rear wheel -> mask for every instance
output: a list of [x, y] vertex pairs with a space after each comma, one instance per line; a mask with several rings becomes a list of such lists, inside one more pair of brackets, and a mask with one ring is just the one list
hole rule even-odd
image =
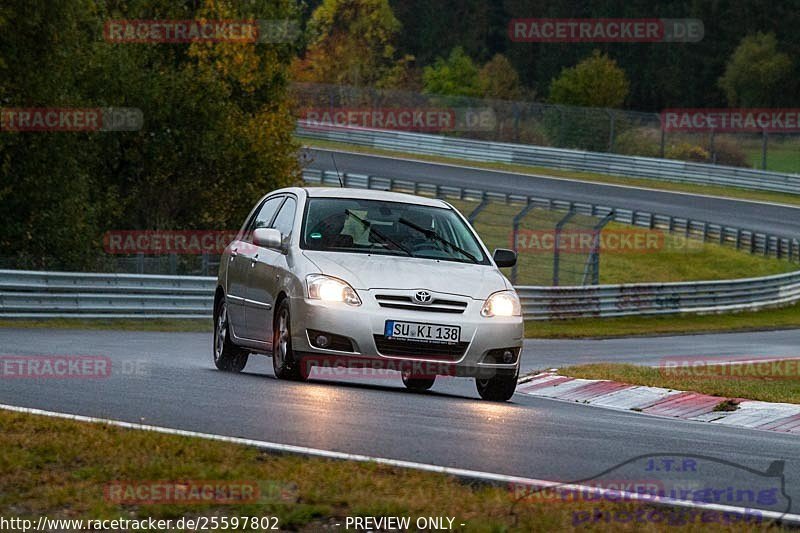
[[429, 390], [434, 384], [436, 376], [430, 377], [421, 377], [412, 375], [410, 371], [403, 371], [401, 374], [404, 385], [410, 390], [418, 392]]
[[272, 356], [274, 374], [279, 379], [306, 380], [308, 373], [301, 371], [301, 361], [297, 360], [291, 345], [291, 319], [288, 300], [284, 299], [279, 305], [276, 311], [275, 320], [273, 330], [273, 358]]
[[476, 385], [478, 392], [482, 399], [490, 401], [503, 402], [508, 401], [513, 395], [516, 388], [518, 376], [518, 371], [512, 375], [500, 375], [485, 379], [476, 378]]
[[243, 370], [247, 363], [250, 354], [232, 343], [229, 334], [229, 323], [226, 304], [224, 296], [217, 305], [215, 312], [215, 324], [213, 342], [213, 355], [215, 366], [220, 370], [232, 372], [239, 372]]

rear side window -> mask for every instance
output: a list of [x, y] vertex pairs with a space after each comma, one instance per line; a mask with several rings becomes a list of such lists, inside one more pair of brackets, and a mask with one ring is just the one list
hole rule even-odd
[[272, 221], [277, 210], [280, 206], [284, 199], [284, 196], [277, 196], [266, 200], [261, 206], [256, 214], [245, 229], [245, 232], [242, 238], [248, 242], [252, 242], [252, 233], [254, 229], [270, 227], [270, 222]]
[[292, 232], [296, 209], [296, 201], [291, 197], [287, 197], [286, 201], [280, 209], [272, 224], [272, 227], [279, 230], [283, 236], [288, 235]]

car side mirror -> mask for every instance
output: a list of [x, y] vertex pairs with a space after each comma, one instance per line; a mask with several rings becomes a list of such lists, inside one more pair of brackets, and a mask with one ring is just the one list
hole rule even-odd
[[514, 250], [499, 248], [494, 250], [493, 257], [494, 261], [498, 267], [512, 267], [516, 264], [517, 260], [517, 254]]
[[253, 231], [253, 242], [256, 246], [283, 251], [282, 236], [281, 232], [279, 230], [272, 228], [258, 228]]

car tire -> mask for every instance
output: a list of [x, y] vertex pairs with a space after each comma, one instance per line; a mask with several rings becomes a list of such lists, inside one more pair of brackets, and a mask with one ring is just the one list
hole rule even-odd
[[410, 372], [404, 371], [401, 373], [403, 384], [404, 382], [405, 387], [412, 391], [421, 392], [429, 390], [434, 384], [436, 376], [430, 377], [431, 378], [416, 377], [412, 376]]
[[212, 349], [212, 354], [215, 366], [220, 370], [231, 372], [241, 372], [245, 367], [248, 361], [249, 356], [249, 352], [235, 345], [232, 341], [229, 334], [230, 329], [226, 303], [223, 296], [217, 304], [214, 314], [214, 331]]
[[491, 378], [481, 379], [483, 378], [476, 378], [476, 387], [481, 398], [488, 401], [505, 402], [511, 399], [515, 391], [518, 378], [518, 371], [513, 375], [498, 375]]
[[291, 318], [288, 299], [283, 299], [276, 310], [273, 328], [273, 351], [272, 358], [274, 374], [279, 379], [304, 381], [308, 377], [308, 373], [301, 371], [302, 363], [293, 351], [291, 344]]

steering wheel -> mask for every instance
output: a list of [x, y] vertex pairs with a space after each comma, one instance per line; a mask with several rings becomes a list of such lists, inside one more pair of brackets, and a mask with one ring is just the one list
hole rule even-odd
[[433, 243], [427, 242], [423, 242], [413, 246], [412, 249], [413, 251], [432, 250], [441, 251], [441, 247]]

